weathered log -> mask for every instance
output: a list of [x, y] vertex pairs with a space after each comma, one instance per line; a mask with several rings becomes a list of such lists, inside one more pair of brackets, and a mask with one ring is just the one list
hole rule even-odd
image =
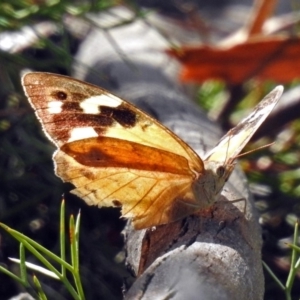
[[[124, 296], [128, 299], [263, 299], [264, 283], [261, 261], [261, 243], [260, 228], [256, 217], [252, 199], [247, 188], [245, 177], [237, 166], [225, 188], [219, 201], [209, 209], [193, 215], [174, 223], [145, 230], [135, 231], [128, 225], [124, 232], [126, 241], [127, 263], [138, 278]], [[170, 128], [197, 151], [200, 156], [216, 144], [221, 135], [218, 127], [208, 119], [205, 115], [182, 91], [175, 79], [174, 67], [161, 49], [168, 46], [157, 32], [142, 21], [137, 21], [129, 25], [119, 27], [109, 31], [110, 36], [115, 40], [129, 61], [124, 61], [116, 52], [114, 47], [100, 30], [94, 29], [82, 45], [77, 58], [81, 65], [76, 67], [75, 76], [99, 85], [131, 101], [149, 113]], [[82, 68], [82, 64], [91, 67], [103, 76], [96, 77], [94, 72]], [[241, 198], [247, 201], [230, 202]]]

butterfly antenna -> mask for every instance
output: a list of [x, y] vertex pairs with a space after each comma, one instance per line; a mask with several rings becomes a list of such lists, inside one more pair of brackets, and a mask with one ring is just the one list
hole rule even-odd
[[246, 152], [244, 152], [234, 157], [236, 158], [233, 159], [236, 159], [240, 157], [244, 156], [248, 154], [264, 148], [266, 148], [274, 144], [274, 142], [267, 144], [260, 147], [256, 148], [252, 150], [250, 150]]

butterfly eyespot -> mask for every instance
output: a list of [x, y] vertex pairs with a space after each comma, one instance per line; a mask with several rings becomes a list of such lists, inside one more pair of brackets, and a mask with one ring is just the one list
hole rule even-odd
[[62, 91], [57, 91], [53, 93], [52, 92], [52, 97], [53, 97], [58, 100], [66, 100], [67, 98], [67, 93], [66, 93]]
[[217, 169], [216, 174], [217, 172], [218, 177], [221, 177], [219, 178], [223, 177], [223, 176], [225, 172], [225, 167], [223, 166], [219, 166]]
[[117, 200], [113, 200], [112, 202], [115, 207], [121, 207], [122, 205], [122, 203], [121, 202]]

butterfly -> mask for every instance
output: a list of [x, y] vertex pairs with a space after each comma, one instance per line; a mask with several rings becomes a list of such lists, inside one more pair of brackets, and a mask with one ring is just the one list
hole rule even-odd
[[121, 207], [122, 216], [131, 219], [135, 229], [141, 229], [172, 222], [211, 206], [218, 198], [234, 167], [234, 160], [277, 103], [283, 91], [283, 86], [278, 86], [270, 93], [254, 108], [253, 112], [225, 135], [203, 160], [183, 141], [174, 133], [157, 121], [133, 105], [96, 86], [69, 77], [48, 73], [34, 72], [25, 74], [22, 79], [23, 88], [47, 136], [58, 147], [53, 156], [55, 164], [55, 173], [64, 181], [72, 183], [75, 187], [71, 192], [86, 201], [89, 205]]

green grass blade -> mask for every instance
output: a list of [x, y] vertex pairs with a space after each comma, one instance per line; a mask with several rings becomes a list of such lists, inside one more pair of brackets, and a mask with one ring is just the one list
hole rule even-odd
[[23, 243], [20, 243], [19, 256], [20, 254], [20, 275], [25, 284], [25, 286], [29, 286], [27, 275], [26, 264], [25, 252], [25, 248]]
[[[66, 252], [65, 233], [66, 233], [65, 224], [65, 201], [63, 200], [61, 204], [60, 217], [60, 255], [62, 260], [65, 261], [66, 261], [66, 255], [65, 257]], [[61, 273], [63, 277], [66, 277], [66, 268], [64, 264], [61, 264]]]
[[[65, 261], [41, 245], [19, 232], [10, 228], [4, 224], [0, 222], [0, 227], [1, 227], [5, 230], [17, 240], [21, 243], [25, 243], [24, 244], [29, 251], [34, 251], [34, 253], [40, 253], [36, 251], [38, 250], [42, 253], [50, 258], [60, 264], [63, 264], [68, 270], [72, 272], [73, 271], [73, 267]], [[29, 245], [32, 247], [27, 247]]]
[[81, 299], [85, 299], [85, 297], [82, 285], [80, 276], [79, 263], [79, 243], [80, 229], [81, 213], [79, 212], [77, 216], [75, 224], [74, 241], [75, 245], [74, 262], [74, 279], [77, 289], [78, 293], [81, 297]]
[[75, 226], [74, 234], [75, 252], [75, 263], [74, 267], [79, 273], [79, 241], [80, 229], [81, 213], [79, 212], [76, 219]]
[[23, 282], [25, 281], [21, 278], [20, 278], [2, 266], [0, 264], [0, 272], [1, 272], [7, 275], [13, 279], [14, 280], [25, 286], [26, 286], [26, 282]]
[[266, 270], [279, 286], [284, 292], [286, 289], [285, 287], [278, 278], [269, 267], [263, 260], [262, 262], [263, 266]]
[[69, 225], [69, 234], [70, 242], [71, 260], [73, 269], [75, 269], [76, 261], [76, 251], [75, 234], [75, 229], [74, 216], [72, 215], [70, 216]]
[[[297, 270], [295, 267], [297, 258], [299, 256], [298, 251], [294, 248], [292, 247], [291, 263], [290, 270], [287, 280], [286, 285], [286, 292], [287, 296], [291, 297], [291, 290], [293, 286], [293, 285]], [[296, 245], [297, 243], [299, 231], [299, 225], [298, 220], [295, 224], [293, 241], [293, 245]]]
[[38, 279], [34, 274], [33, 279], [34, 285], [35, 285], [37, 290], [39, 299], [42, 300], [47, 300], [47, 298]]

